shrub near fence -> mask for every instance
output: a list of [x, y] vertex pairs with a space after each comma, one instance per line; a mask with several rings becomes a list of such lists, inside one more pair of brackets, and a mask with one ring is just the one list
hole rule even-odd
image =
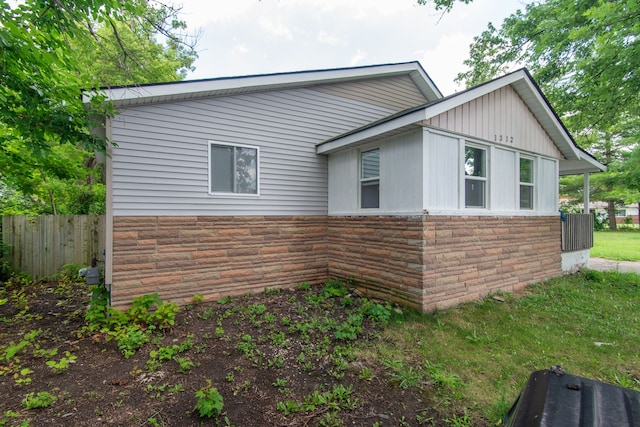
[[102, 259], [101, 252], [105, 247], [105, 217], [84, 215], [50, 216], [33, 217], [21, 216], [6, 216], [2, 218], [2, 243], [7, 246], [6, 262], [13, 269], [29, 275], [36, 280], [55, 274], [65, 264], [77, 264], [89, 266], [93, 257]]

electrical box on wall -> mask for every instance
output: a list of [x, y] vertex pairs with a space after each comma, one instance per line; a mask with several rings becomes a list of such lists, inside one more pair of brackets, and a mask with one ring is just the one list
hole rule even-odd
[[90, 267], [88, 268], [84, 268], [78, 271], [79, 276], [84, 277], [87, 285], [98, 285], [100, 282], [100, 267]]

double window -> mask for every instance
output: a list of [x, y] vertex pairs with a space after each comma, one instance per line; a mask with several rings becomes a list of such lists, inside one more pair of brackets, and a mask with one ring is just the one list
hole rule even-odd
[[380, 150], [377, 148], [367, 151], [361, 152], [360, 165], [360, 205], [361, 209], [379, 208], [379, 194], [380, 156]]
[[534, 161], [531, 159], [520, 157], [519, 162], [519, 183], [520, 205], [520, 209], [534, 209], [534, 175], [533, 171]]
[[210, 142], [209, 163], [209, 193], [216, 193], [247, 194], [258, 194], [258, 148], [249, 146], [224, 144], [215, 142]]
[[465, 148], [464, 169], [465, 175], [465, 207], [470, 208], [486, 208], [487, 168], [487, 153], [486, 149], [467, 145]]

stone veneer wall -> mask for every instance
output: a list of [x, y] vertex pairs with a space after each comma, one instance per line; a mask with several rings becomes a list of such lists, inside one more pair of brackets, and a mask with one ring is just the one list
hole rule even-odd
[[500, 291], [513, 292], [533, 283], [561, 275], [560, 217], [424, 216], [407, 217], [329, 217], [328, 231], [329, 276], [343, 278], [353, 277], [356, 284], [374, 296], [388, 298], [427, 312], [482, 298], [489, 293]]
[[329, 276], [345, 280], [351, 278], [357, 286], [369, 296], [395, 301], [401, 304], [411, 306], [419, 310], [422, 309], [424, 268], [424, 252], [425, 240], [423, 228], [423, 216], [359, 216], [355, 217], [329, 216], [328, 236]]
[[325, 280], [327, 276], [327, 216], [211, 217], [194, 216], [190, 217], [113, 217], [113, 257], [112, 302], [113, 306], [125, 306], [136, 296], [157, 292], [162, 299], [182, 303], [190, 301], [195, 294], [201, 294], [208, 300], [262, 290], [266, 287], [286, 286], [307, 281], [313, 283]]
[[561, 220], [559, 216], [536, 217], [442, 216], [426, 216], [424, 225], [426, 240], [424, 261], [426, 266], [424, 279], [425, 293], [422, 309], [426, 312], [480, 299], [491, 293], [499, 291], [512, 292], [520, 290], [528, 284], [535, 283], [562, 275], [561, 260]]
[[527, 285], [561, 275], [560, 217], [539, 217], [441, 216], [419, 215], [415, 216], [384, 216], [332, 217], [318, 216], [281, 217], [114, 217], [112, 301], [114, 306], [124, 307], [136, 296], [157, 292], [162, 299], [182, 303], [190, 301], [195, 294], [203, 295], [207, 301], [262, 290], [266, 287], [289, 286], [304, 282], [318, 283], [329, 277], [350, 279], [369, 296], [391, 300], [427, 312], [478, 299], [497, 291], [515, 292]]

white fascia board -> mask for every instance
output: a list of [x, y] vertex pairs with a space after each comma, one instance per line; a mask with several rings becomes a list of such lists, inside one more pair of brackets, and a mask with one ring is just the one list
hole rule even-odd
[[[415, 73], [423, 78], [425, 85], [418, 85], [423, 92], [426, 88], [430, 92], [424, 94], [429, 98], [433, 98], [434, 94], [439, 94], [438, 90], [417, 61], [408, 63], [390, 64], [338, 69], [307, 71], [236, 77], [157, 84], [103, 89], [108, 99], [117, 102], [131, 101], [128, 104], [135, 104], [136, 100], [141, 101], [155, 98], [159, 101], [165, 98], [182, 96], [189, 97], [196, 97], [199, 93], [214, 94], [219, 91], [229, 91], [249, 88], [260, 89], [278, 88], [346, 81], [363, 78]], [[94, 92], [90, 91], [83, 93], [83, 102], [89, 102]]]
[[525, 77], [524, 71], [519, 71], [488, 82], [467, 90], [458, 94], [454, 94], [439, 102], [426, 108], [426, 117], [430, 118], [450, 110], [458, 106], [471, 101], [519, 80]]
[[397, 118], [354, 132], [327, 142], [321, 143], [316, 146], [316, 154], [328, 154], [345, 148], [371, 138], [381, 135], [385, 133], [394, 131], [403, 127], [419, 123], [425, 118], [425, 109], [421, 109]]

